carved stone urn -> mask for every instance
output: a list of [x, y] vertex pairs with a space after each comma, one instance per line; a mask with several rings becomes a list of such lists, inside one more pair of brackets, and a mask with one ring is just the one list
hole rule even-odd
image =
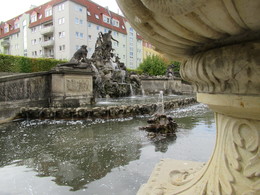
[[142, 186], [138, 193], [142, 195], [147, 194], [155, 195], [172, 194], [195, 195], [210, 194], [223, 195], [230, 194], [253, 195], [260, 194], [260, 16], [260, 0], [145, 0], [117, 0], [122, 11], [131, 24], [145, 39], [150, 41], [156, 48], [173, 59], [182, 61], [181, 74], [184, 79], [192, 83], [197, 92], [197, 100], [208, 105], [215, 113], [217, 135], [215, 148], [209, 161], [204, 165], [200, 163], [172, 160], [162, 160], [155, 168], [146, 184]]

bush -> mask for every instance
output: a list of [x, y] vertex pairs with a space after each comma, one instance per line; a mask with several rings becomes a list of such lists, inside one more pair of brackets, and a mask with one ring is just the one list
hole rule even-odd
[[168, 63], [162, 58], [158, 56], [152, 55], [154, 56], [149, 56], [142, 62], [138, 68], [138, 70], [143, 72], [144, 73], [151, 75], [164, 75], [166, 72], [168, 65]]
[[58, 64], [66, 62], [67, 61], [51, 59], [39, 58], [31, 58], [20, 56], [16, 56], [0, 54], [0, 72], [9, 72], [24, 73], [37, 72], [44, 71], [48, 71], [50, 70]]

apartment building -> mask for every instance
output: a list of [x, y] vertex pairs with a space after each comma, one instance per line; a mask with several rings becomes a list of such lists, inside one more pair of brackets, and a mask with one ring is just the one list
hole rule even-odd
[[160, 53], [156, 51], [154, 46], [149, 42], [145, 40], [142, 40], [143, 48], [142, 56], [143, 54], [143, 60], [147, 58], [149, 56], [151, 56], [156, 55], [161, 57], [164, 58], [164, 56]]
[[119, 41], [119, 43], [113, 41], [114, 52], [119, 55], [121, 61], [125, 63], [127, 67], [134, 69], [141, 63], [143, 58], [142, 51], [142, 39], [130, 25], [124, 17], [113, 12], [89, 0], [53, 0], [34, 8], [12, 19], [0, 24], [0, 53], [23, 56], [34, 57], [36, 58], [41, 57], [61, 59], [70, 59], [78, 48], [82, 45], [88, 45], [88, 58], [90, 58], [95, 49], [95, 45], [99, 32], [105, 33], [111, 30], [113, 38]]

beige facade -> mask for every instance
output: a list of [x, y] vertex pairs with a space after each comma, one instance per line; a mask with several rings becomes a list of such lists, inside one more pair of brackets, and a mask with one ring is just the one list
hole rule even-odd
[[[142, 40], [137, 38], [137, 34], [127, 21], [125, 21], [123, 16], [120, 16], [113, 13], [110, 19], [111, 23], [104, 23], [105, 20], [110, 17], [106, 15], [107, 13], [111, 14], [109, 10], [98, 5], [90, 1], [86, 1], [84, 6], [81, 1], [73, 0], [68, 0], [64, 1], [58, 0], [55, 0], [33, 9], [5, 23], [10, 26], [10, 32], [5, 37], [5, 27], [3, 24], [0, 35], [0, 53], [38, 58], [40, 57], [60, 59], [70, 59], [78, 48], [82, 45], [88, 45], [88, 58], [90, 58], [95, 49], [95, 45], [99, 32], [105, 33], [112, 29], [112, 37], [120, 42], [118, 43], [113, 41], [112, 47], [115, 49], [114, 53], [120, 57], [120, 61], [125, 63], [128, 68], [135, 69], [142, 61]], [[95, 6], [99, 8], [99, 21], [95, 22], [88, 19], [91, 16], [88, 14], [96, 15], [95, 10]], [[19, 29], [16, 31], [11, 30], [15, 24], [9, 24], [13, 20], [17, 20], [19, 24]], [[118, 18], [120, 18], [124, 24], [120, 24], [118, 20], [114, 19], [114, 14]], [[116, 25], [111, 25], [114, 20], [116, 21]], [[114, 26], [119, 26], [121, 30], [119, 30]]]

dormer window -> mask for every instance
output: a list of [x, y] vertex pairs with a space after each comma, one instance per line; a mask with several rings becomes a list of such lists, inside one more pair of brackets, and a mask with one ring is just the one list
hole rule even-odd
[[9, 31], [9, 24], [6, 23], [4, 26], [4, 33], [8, 33]]
[[112, 25], [118, 27], [119, 27], [119, 21], [115, 19], [112, 19]]
[[111, 18], [105, 15], [103, 15], [103, 22], [104, 22], [108, 24], [110, 24]]
[[31, 23], [38, 21], [37, 20], [37, 13], [35, 12], [33, 12], [31, 16]]
[[91, 14], [88, 10], [87, 12], [87, 15], [90, 16], [91, 16]]
[[19, 27], [19, 19], [16, 19], [14, 23], [14, 29], [18, 29]]
[[99, 17], [96, 13], [95, 15], [95, 18], [98, 19], [99, 19]]
[[125, 28], [122, 24], [122, 29], [126, 29]]
[[8, 33], [9, 31], [9, 27], [4, 27], [4, 33]]
[[52, 9], [53, 8], [49, 7], [45, 10], [45, 17], [48, 17], [52, 15]]

